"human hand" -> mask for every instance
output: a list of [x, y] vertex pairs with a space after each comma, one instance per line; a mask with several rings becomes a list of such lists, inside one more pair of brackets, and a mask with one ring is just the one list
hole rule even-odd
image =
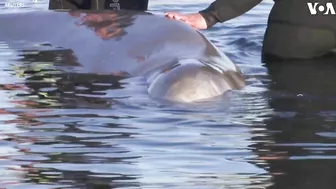
[[207, 25], [205, 20], [201, 14], [197, 13], [187, 14], [183, 14], [175, 12], [169, 12], [165, 13], [165, 16], [171, 19], [179, 20], [184, 22], [189, 25], [197, 29], [207, 29]]

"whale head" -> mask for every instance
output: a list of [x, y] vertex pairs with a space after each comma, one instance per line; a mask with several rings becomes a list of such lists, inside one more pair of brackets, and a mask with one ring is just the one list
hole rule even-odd
[[184, 59], [179, 61], [168, 68], [156, 74], [149, 79], [148, 93], [152, 98], [163, 99], [176, 102], [188, 103], [200, 101], [208, 99], [222, 95], [226, 92], [235, 89], [239, 89], [245, 85], [245, 81], [241, 73], [236, 71], [221, 71], [198, 60], [194, 59]]

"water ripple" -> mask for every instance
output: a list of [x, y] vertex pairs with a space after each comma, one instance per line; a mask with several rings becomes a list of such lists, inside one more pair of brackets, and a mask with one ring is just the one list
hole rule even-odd
[[[309, 69], [302, 71], [294, 67], [290, 69], [279, 67], [280, 72], [272, 73], [260, 62], [260, 54], [267, 16], [271, 7], [272, 1], [266, 1], [244, 15], [203, 32], [206, 36], [242, 68], [248, 85], [242, 91], [233, 91], [222, 97], [203, 102], [188, 105], [174, 104], [152, 101], [143, 92], [142, 81], [137, 78], [114, 83], [109, 76], [89, 74], [71, 73], [71, 67], [66, 69], [69, 73], [58, 69], [58, 59], [53, 60], [47, 56], [37, 56], [41, 51], [22, 51], [18, 48], [11, 48], [0, 40], [0, 139], [0, 186], [11, 189], [68, 188], [191, 188], [195, 189], [224, 188], [289, 188], [293, 185], [297, 188], [332, 188], [333, 167], [335, 156], [335, 110], [333, 72], [331, 68]], [[204, 0], [193, 2], [176, 0], [167, 2], [152, 0], [149, 7], [154, 13], [161, 14], [168, 10], [194, 12], [207, 7], [209, 2]], [[30, 3], [28, 10], [47, 8], [47, 0], [41, 0], [35, 4]], [[330, 83], [317, 79], [319, 75], [327, 77]], [[308, 81], [310, 86], [300, 83], [300, 79]], [[13, 10], [0, 8], [4, 13]]]

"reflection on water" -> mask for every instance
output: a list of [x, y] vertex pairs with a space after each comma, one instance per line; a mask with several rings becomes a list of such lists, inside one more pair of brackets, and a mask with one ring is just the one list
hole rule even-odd
[[[118, 76], [74, 73], [60, 71], [52, 64], [61, 57], [65, 57], [69, 52], [56, 50], [54, 51], [38, 52], [20, 51], [21, 58], [15, 58], [15, 65], [7, 65], [7, 69], [16, 74], [21, 80], [13, 83], [8, 80], [4, 81], [1, 86], [2, 91], [16, 93], [9, 96], [11, 107], [2, 108], [2, 114], [7, 116], [12, 115], [14, 119], [2, 121], [4, 125], [10, 124], [14, 127], [23, 130], [18, 133], [5, 133], [6, 139], [20, 154], [8, 154], [9, 163], [18, 162], [19, 170], [23, 172], [21, 177], [17, 176], [12, 182], [4, 181], [6, 185], [13, 186], [17, 183], [21, 183], [23, 187], [35, 187], [32, 182], [40, 186], [56, 185], [53, 187], [106, 188], [128, 188], [133, 187], [144, 188], [148, 187], [161, 188], [171, 187], [176, 188], [202, 188], [228, 186], [249, 186], [256, 180], [263, 181], [268, 179], [267, 173], [262, 169], [244, 160], [255, 157], [247, 147], [254, 142], [250, 141], [252, 128], [248, 128], [253, 120], [257, 120], [262, 115], [266, 115], [268, 111], [266, 101], [260, 97], [254, 98], [246, 92], [244, 100], [239, 100], [243, 94], [231, 94], [233, 98], [227, 111], [217, 111], [224, 108], [213, 103], [193, 105], [197, 107], [174, 107], [167, 105], [159, 105], [151, 102], [143, 103], [146, 99], [131, 93], [127, 90], [116, 95], [112, 93], [117, 90], [124, 91]], [[8, 47], [2, 47], [2, 50], [9, 51]], [[207, 107], [208, 111], [203, 111], [201, 107]], [[111, 98], [106, 98], [110, 92]], [[243, 110], [251, 112], [246, 114]], [[8, 63], [12, 61], [2, 60]], [[232, 177], [237, 178], [233, 182]]]
[[[215, 188], [225, 186], [248, 187], [257, 179], [263, 186], [268, 179], [267, 172], [253, 164], [246, 162], [246, 158], [254, 158], [254, 154], [247, 147], [253, 143], [250, 139], [252, 130], [257, 130], [261, 128], [250, 128], [252, 121], [260, 119], [268, 113], [266, 100], [260, 97], [254, 98], [248, 92], [241, 94], [231, 93], [232, 101], [228, 104], [217, 98], [217, 104], [212, 102], [186, 107], [154, 103], [141, 95], [133, 94], [137, 89], [130, 90], [123, 87], [126, 83], [121, 83], [119, 75], [106, 75], [63, 72], [53, 62], [70, 62], [73, 58], [68, 50], [28, 51], [15, 50], [8, 56], [1, 56], [6, 69], [5, 73], [10, 72], [9, 78], [1, 83], [1, 88], [4, 93], [13, 93], [5, 99], [11, 106], [2, 108], [1, 113], [6, 117], [2, 123], [21, 130], [13, 134], [3, 130], [6, 147], [10, 145], [15, 153], [4, 155], [7, 161], [3, 169], [8, 174], [9, 165], [17, 165], [15, 177], [2, 181], [8, 187], [15, 186], [19, 183], [23, 188], [41, 186], [49, 187], [88, 188], [191, 188]], [[1, 51], [12, 52], [7, 46], [2, 46]], [[19, 79], [14, 82], [10, 81], [11, 76]], [[14, 119], [7, 119], [10, 115]]]
[[[106, 40], [113, 38], [117, 40], [126, 34], [125, 28], [132, 24], [132, 20], [134, 20], [134, 17], [130, 14], [125, 12], [119, 11], [121, 12], [109, 12], [97, 14], [93, 13], [87, 13], [85, 14], [79, 11], [74, 11], [69, 13], [71, 16], [75, 17], [80, 18], [81, 22], [76, 24], [78, 24], [78, 26], [85, 26], [88, 28], [92, 29], [101, 39]], [[123, 25], [126, 24], [128, 25]]]
[[[335, 78], [334, 69], [335, 56], [321, 60], [301, 62], [269, 62], [264, 66], [260, 63], [259, 52], [263, 35], [255, 31], [264, 31], [269, 3], [264, 3], [245, 16], [205, 32], [208, 37], [235, 60], [245, 73], [248, 85], [244, 90], [229, 93], [227, 98], [219, 98], [212, 101], [191, 106], [183, 106], [153, 102], [138, 92], [142, 90], [140, 81], [132, 80], [121, 80], [123, 75], [108, 75], [65, 72], [57, 67], [58, 63], [71, 63], [76, 65], [76, 61], [70, 50], [29, 51], [11, 48], [0, 42], [0, 145], [0, 186], [6, 188], [145, 188], [190, 188], [194, 189], [225, 188], [298, 188], [303, 189], [312, 188], [334, 188], [335, 135]], [[161, 11], [171, 9], [162, 3], [153, 0], [152, 9]], [[204, 1], [187, 8], [186, 12], [194, 11], [204, 6]], [[250, 26], [251, 19], [261, 12], [263, 17]], [[109, 36], [107, 32], [99, 32], [104, 36]]]
[[269, 88], [272, 93], [269, 104], [274, 111], [273, 117], [265, 121], [267, 129], [274, 132], [268, 137], [272, 137], [274, 142], [271, 144], [264, 144], [258, 151], [268, 161], [269, 167], [269, 172], [278, 175], [274, 177], [275, 184], [272, 188], [329, 188], [333, 188], [335, 183], [333, 178], [335, 173], [333, 164], [336, 158], [335, 143], [335, 124], [336, 90], [335, 86], [336, 76], [334, 73], [336, 68], [336, 55], [316, 60], [304, 61], [274, 62], [267, 65], [271, 81], [269, 84]]

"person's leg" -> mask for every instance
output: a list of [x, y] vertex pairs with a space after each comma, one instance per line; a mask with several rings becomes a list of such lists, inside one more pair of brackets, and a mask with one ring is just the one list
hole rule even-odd
[[61, 9], [68, 9], [72, 10], [83, 9], [90, 9], [91, 7], [91, 0], [50, 0], [49, 3], [49, 8], [50, 10]]
[[[335, 75], [336, 67], [336, 54], [330, 54], [326, 56], [313, 59], [280, 60], [269, 57], [268, 58], [264, 65], [267, 69], [269, 81], [268, 86], [270, 91], [279, 91], [285, 94], [289, 94], [296, 95], [300, 94], [304, 96], [309, 95], [325, 95], [330, 97], [335, 98], [336, 90], [335, 83], [336, 85], [336, 73]], [[278, 106], [285, 108], [295, 104], [287, 104], [281, 105], [281, 101], [279, 99]], [[271, 101], [275, 103], [276, 99]], [[286, 97], [281, 98], [283, 101]]]
[[336, 40], [335, 33], [329, 30], [312, 28], [300, 26], [291, 25], [282, 23], [269, 23], [264, 38], [262, 54], [263, 54], [263, 59], [268, 56], [278, 57], [282, 59], [308, 59], [320, 57], [332, 52], [332, 51], [336, 46]]
[[106, 0], [104, 5], [105, 9], [117, 9], [130, 10], [143, 11], [147, 11], [148, 7], [148, 0]]
[[119, 9], [128, 10], [143, 11], [147, 11], [148, 7], [148, 1], [150, 0], [50, 0], [49, 3], [49, 8], [50, 10], [55, 9], [69, 9], [73, 10], [78, 9], [83, 9], [102, 10], [121, 10]]

